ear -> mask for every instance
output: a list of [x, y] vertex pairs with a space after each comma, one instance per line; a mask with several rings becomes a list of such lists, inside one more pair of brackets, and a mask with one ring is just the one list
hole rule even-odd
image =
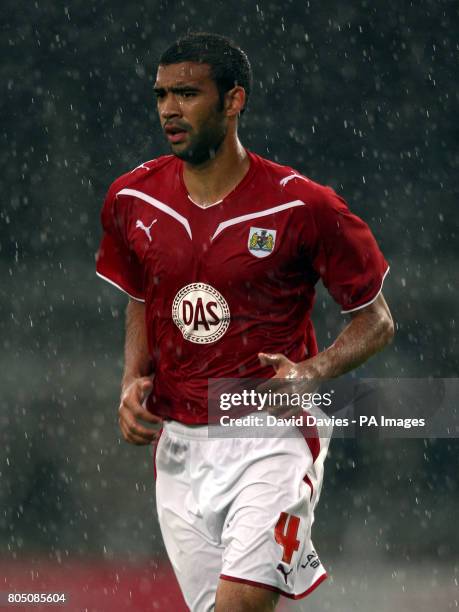
[[238, 116], [245, 106], [246, 96], [244, 88], [240, 86], [235, 86], [225, 94], [224, 102], [225, 114], [229, 117]]

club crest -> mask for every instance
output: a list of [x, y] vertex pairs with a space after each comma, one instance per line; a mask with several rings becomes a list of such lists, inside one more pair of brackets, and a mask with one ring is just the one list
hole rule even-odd
[[276, 239], [276, 230], [267, 229], [251, 227], [250, 229], [248, 243], [248, 248], [251, 254], [259, 258], [265, 257], [271, 254], [274, 248]]

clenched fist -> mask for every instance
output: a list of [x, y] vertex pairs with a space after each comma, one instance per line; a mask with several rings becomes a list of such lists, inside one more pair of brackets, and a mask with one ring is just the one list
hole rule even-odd
[[[153, 383], [151, 377], [140, 377], [135, 379], [123, 389], [119, 409], [119, 423], [122, 434], [125, 440], [130, 443], [137, 445], [147, 445], [158, 439], [160, 428], [162, 424], [162, 419], [152, 414], [144, 407], [143, 403], [145, 399], [152, 390]], [[150, 423], [157, 426], [153, 429], [145, 427], [142, 422]]]

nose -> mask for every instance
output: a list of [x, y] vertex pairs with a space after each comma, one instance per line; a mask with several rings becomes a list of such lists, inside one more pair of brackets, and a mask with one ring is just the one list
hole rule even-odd
[[159, 109], [160, 117], [165, 120], [175, 117], [181, 116], [182, 112], [181, 107], [177, 98], [173, 93], [169, 92], [159, 103]]

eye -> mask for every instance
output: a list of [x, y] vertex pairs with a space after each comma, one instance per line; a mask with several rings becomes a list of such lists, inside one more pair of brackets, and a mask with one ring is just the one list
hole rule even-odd
[[181, 94], [180, 95], [185, 98], [191, 98], [196, 96], [196, 92], [190, 91], [184, 91], [186, 92], [181, 92]]

